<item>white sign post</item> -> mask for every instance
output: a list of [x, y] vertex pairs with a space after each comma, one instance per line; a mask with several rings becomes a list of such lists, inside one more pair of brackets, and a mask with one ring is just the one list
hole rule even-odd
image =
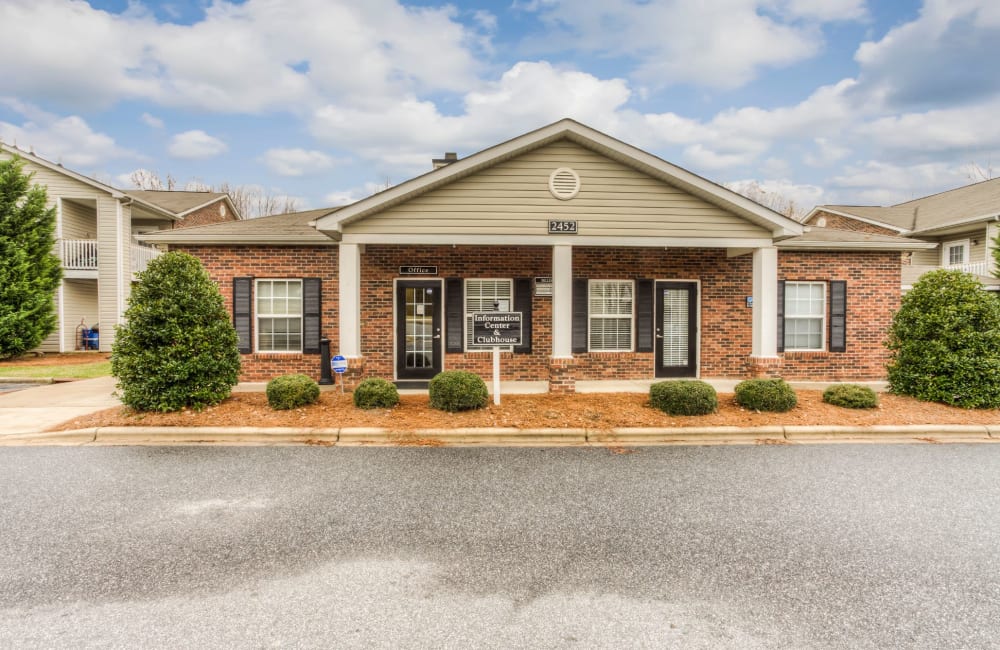
[[473, 343], [477, 346], [492, 346], [493, 355], [493, 400], [495, 405], [500, 405], [500, 345], [518, 346], [522, 344], [522, 312], [496, 312], [476, 312], [472, 314], [473, 320]]

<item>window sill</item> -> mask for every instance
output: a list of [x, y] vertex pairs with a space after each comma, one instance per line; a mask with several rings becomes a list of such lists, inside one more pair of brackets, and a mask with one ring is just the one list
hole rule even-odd
[[279, 359], [285, 360], [305, 358], [303, 352], [256, 352], [249, 355], [256, 360]]
[[786, 358], [800, 358], [821, 357], [825, 357], [831, 354], [828, 350], [786, 350], [784, 354]]

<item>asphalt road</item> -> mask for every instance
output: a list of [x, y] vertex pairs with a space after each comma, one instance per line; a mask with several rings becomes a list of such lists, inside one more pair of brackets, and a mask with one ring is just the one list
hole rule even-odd
[[820, 648], [1000, 648], [1000, 447], [989, 445], [832, 445], [645, 448], [627, 454], [603, 449], [256, 448], [7, 448], [0, 450], [0, 648], [110, 647], [217, 648], [369, 647], [394, 648], [539, 647]]

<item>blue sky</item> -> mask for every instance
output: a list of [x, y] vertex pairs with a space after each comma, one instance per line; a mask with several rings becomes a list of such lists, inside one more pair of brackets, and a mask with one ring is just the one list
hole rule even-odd
[[463, 156], [563, 117], [572, 117], [722, 184], [758, 184], [807, 208], [817, 203], [887, 204], [972, 182], [1000, 159], [1000, 69], [994, 62], [1000, 27], [1000, 3], [990, 0], [867, 1], [863, 0], [521, 0], [486, 2], [284, 0], [137, 2], [114, 0], [6, 0], [0, 4], [0, 138], [121, 187], [138, 168], [186, 182], [256, 184], [272, 194], [294, 197], [302, 209], [349, 202], [428, 170], [431, 158], [452, 150]]

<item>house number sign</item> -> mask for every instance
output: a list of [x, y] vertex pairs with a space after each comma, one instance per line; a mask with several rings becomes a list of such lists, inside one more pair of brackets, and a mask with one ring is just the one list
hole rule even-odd
[[399, 266], [399, 275], [437, 275], [438, 271], [437, 266], [424, 266], [411, 265], [407, 266]]
[[577, 234], [577, 221], [573, 220], [548, 220], [548, 234]]

